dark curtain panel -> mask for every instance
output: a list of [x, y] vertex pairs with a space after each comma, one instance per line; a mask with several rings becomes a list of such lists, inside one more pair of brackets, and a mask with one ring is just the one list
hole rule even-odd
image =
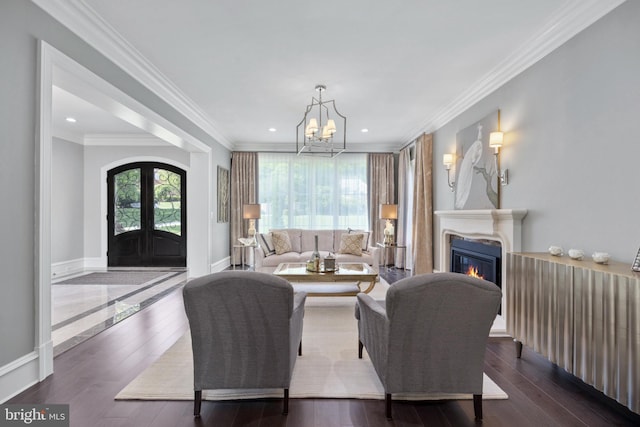
[[[248, 222], [243, 219], [242, 214], [244, 204], [253, 204], [257, 203], [258, 197], [257, 191], [258, 185], [258, 158], [257, 153], [251, 152], [233, 152], [231, 162], [230, 232], [231, 239], [230, 246], [230, 253], [234, 250], [233, 246], [239, 243], [237, 238], [247, 237]], [[236, 249], [237, 253], [232, 254], [232, 259], [239, 260], [241, 259], [240, 249]], [[257, 230], [259, 226], [258, 220], [256, 226]]]
[[394, 162], [392, 153], [372, 153], [368, 155], [368, 170], [369, 178], [370, 228], [372, 233], [370, 242], [373, 247], [379, 242], [383, 242], [383, 232], [386, 221], [379, 218], [380, 210], [380, 204], [394, 204]]
[[433, 139], [431, 134], [423, 134], [416, 140], [415, 167], [414, 183], [413, 224], [412, 242], [413, 244], [413, 274], [433, 273], [433, 214], [432, 191], [432, 151]]

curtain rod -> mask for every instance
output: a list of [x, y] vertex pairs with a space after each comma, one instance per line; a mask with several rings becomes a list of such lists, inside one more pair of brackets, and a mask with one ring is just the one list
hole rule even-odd
[[401, 151], [411, 146], [411, 145], [415, 145], [417, 138], [413, 140], [402, 147], [401, 147], [399, 151]]

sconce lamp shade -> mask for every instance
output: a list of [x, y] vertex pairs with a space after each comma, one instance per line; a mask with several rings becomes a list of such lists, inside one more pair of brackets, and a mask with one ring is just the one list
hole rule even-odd
[[447, 167], [450, 167], [453, 163], [453, 154], [444, 154], [443, 157], [443, 165]]
[[504, 133], [500, 131], [495, 131], [497, 132], [492, 132], [490, 133], [489, 144], [491, 148], [499, 148], [503, 146]]
[[398, 218], [397, 209], [397, 205], [395, 204], [381, 204], [380, 207], [380, 218], [383, 219], [396, 219]]
[[260, 219], [260, 204], [244, 204], [243, 207], [243, 218], [246, 219]]

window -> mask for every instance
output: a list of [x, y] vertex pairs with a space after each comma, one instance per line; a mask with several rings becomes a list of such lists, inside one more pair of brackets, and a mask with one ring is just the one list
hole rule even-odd
[[258, 157], [259, 173], [259, 201], [261, 208], [260, 229], [264, 231], [283, 228], [324, 229], [369, 229], [368, 219], [367, 162], [367, 154], [352, 154], [344, 153], [334, 158], [312, 157], [286, 153], [260, 153]]

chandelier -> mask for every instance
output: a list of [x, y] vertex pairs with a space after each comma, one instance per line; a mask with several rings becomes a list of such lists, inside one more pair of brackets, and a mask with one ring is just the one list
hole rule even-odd
[[298, 155], [316, 155], [328, 157], [334, 157], [346, 150], [346, 117], [342, 115], [337, 111], [334, 100], [323, 101], [322, 96], [322, 92], [326, 90], [326, 85], [318, 85], [314, 88], [319, 93], [318, 98], [312, 97], [311, 104], [307, 105], [304, 117], [300, 123], [296, 126], [296, 150]]

